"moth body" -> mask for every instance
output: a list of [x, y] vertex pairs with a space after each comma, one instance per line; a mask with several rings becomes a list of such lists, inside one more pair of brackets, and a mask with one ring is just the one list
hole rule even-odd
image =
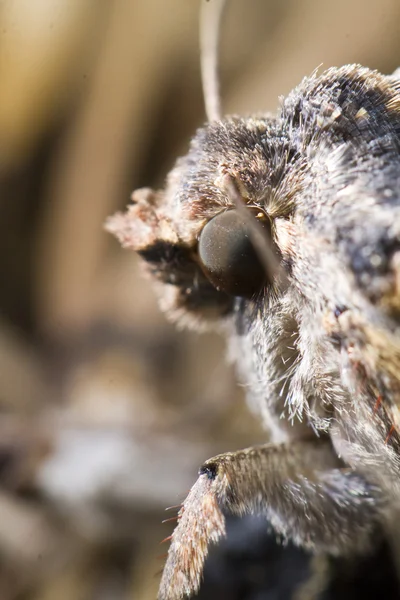
[[[138, 190], [127, 213], [114, 216], [107, 225], [125, 246], [141, 254], [158, 291], [162, 307], [175, 322], [192, 327], [219, 327], [227, 338], [230, 356], [235, 360], [240, 380], [245, 384], [250, 407], [259, 414], [268, 433], [267, 445], [216, 457], [206, 462], [182, 509], [172, 541], [160, 591], [160, 599], [181, 598], [198, 589], [208, 545], [224, 534], [224, 510], [239, 514], [254, 512], [266, 514], [278, 533], [306, 547], [337, 554], [365, 551], [390, 518], [400, 496], [400, 81], [354, 64], [307, 77], [281, 104], [276, 116], [230, 117], [210, 123], [196, 133], [187, 155], [176, 162], [163, 191]], [[276, 264], [253, 288], [244, 282], [247, 269], [263, 258], [259, 247], [253, 252], [240, 242], [240, 236], [253, 239], [242, 208], [250, 214]], [[227, 254], [220, 261], [198, 251], [206, 236], [223, 230], [221, 214], [237, 211], [220, 243], [202, 246]]]

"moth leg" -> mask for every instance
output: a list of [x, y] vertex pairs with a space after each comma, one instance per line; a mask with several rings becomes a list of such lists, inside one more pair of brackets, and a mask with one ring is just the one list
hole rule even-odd
[[209, 460], [200, 468], [198, 480], [192, 488], [180, 511], [178, 524], [172, 536], [171, 543], [160, 587], [159, 600], [177, 600], [189, 596], [199, 588], [203, 567], [210, 542], [217, 542], [225, 533], [224, 511], [239, 515], [247, 513], [265, 514], [278, 533], [300, 545], [335, 554], [365, 551], [381, 519], [382, 511], [381, 491], [355, 472], [342, 466], [327, 440], [316, 439], [293, 442], [289, 445], [265, 445], [236, 452], [219, 455]]

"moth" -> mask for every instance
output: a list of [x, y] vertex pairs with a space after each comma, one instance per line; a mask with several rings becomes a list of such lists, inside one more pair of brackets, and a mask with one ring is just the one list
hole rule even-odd
[[[277, 114], [246, 118], [219, 116], [215, 54], [219, 18], [215, 18], [204, 35], [203, 70], [209, 122], [194, 135], [187, 155], [177, 160], [163, 190], [138, 189], [125, 214], [116, 214], [106, 225], [124, 246], [140, 254], [159, 294], [162, 309], [178, 324], [198, 329], [217, 328], [225, 335], [241, 380], [246, 383], [249, 404], [257, 410], [268, 433], [268, 444], [212, 457], [201, 466], [198, 477], [178, 515], [160, 587], [159, 600], [178, 600], [198, 591], [209, 546], [225, 534], [225, 514], [264, 513], [278, 534], [301, 546], [335, 555], [366, 552], [382, 529], [392, 526], [400, 495], [400, 79], [353, 64], [308, 76], [281, 103]], [[220, 11], [222, 2], [213, 0], [203, 9]]]

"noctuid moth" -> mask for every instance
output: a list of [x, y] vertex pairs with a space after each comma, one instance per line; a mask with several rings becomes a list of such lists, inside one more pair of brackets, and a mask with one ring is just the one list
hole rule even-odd
[[[257, 406], [270, 440], [268, 444], [214, 457], [201, 466], [199, 476], [180, 510], [177, 526], [173, 534], [158, 599], [177, 600], [198, 591], [208, 546], [225, 535], [225, 512], [265, 514], [278, 534], [314, 551], [340, 555], [364, 552], [372, 545], [376, 533], [391, 526], [400, 497], [400, 79], [353, 64], [306, 77], [281, 103], [277, 114], [247, 118], [220, 116], [215, 63], [218, 18], [203, 25], [203, 78], [209, 122], [192, 138], [188, 154], [177, 161], [162, 191], [137, 190], [126, 213], [110, 218], [106, 227], [126, 246], [141, 255], [160, 296], [161, 307], [175, 321], [193, 328], [218, 327], [225, 334], [252, 407]], [[203, 9], [221, 13], [222, 1], [212, 0]]]

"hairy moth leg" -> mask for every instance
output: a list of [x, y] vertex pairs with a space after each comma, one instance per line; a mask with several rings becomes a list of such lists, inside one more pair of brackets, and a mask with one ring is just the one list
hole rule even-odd
[[232, 453], [223, 454], [210, 459], [200, 468], [198, 480], [192, 488], [180, 511], [178, 524], [172, 536], [167, 560], [160, 585], [159, 600], [179, 600], [192, 594], [199, 589], [204, 562], [211, 542], [216, 543], [225, 533], [224, 511], [242, 515], [246, 513], [265, 514], [278, 533], [300, 545], [333, 554], [343, 554], [356, 551], [365, 552], [381, 519], [382, 503], [379, 489], [371, 485], [360, 475], [349, 469], [342, 468], [328, 441], [319, 439], [298, 441], [287, 445], [264, 445]]

